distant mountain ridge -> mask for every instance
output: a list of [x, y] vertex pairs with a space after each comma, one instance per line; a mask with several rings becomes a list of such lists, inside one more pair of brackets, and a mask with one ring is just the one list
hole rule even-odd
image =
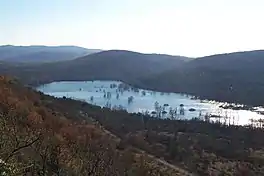
[[0, 46], [0, 60], [6, 61], [9, 62], [25, 62], [23, 63], [33, 62], [37, 63], [50, 62], [59, 61], [70, 60], [86, 55], [98, 52], [100, 52], [103, 50], [95, 49], [87, 49], [82, 47], [74, 46], [43, 46], [39, 45], [25, 46], [3, 45], [4, 46]]
[[96, 79], [111, 80], [118, 80], [126, 82], [136, 82], [142, 78], [161, 73], [167, 70], [179, 67], [181, 65], [186, 62], [187, 58], [183, 57], [163, 55], [151, 54], [143, 54], [135, 52], [120, 50], [109, 50], [84, 56], [73, 60], [63, 61], [51, 63], [47, 63], [38, 65], [26, 65], [26, 64], [13, 68], [15, 69], [10, 68], [9, 71], [0, 68], [0, 72], [5, 70], [5, 73], [11, 73], [21, 78], [27, 82], [31, 84], [38, 84], [39, 82], [43, 82], [55, 80], [59, 81], [66, 80], [92, 80]]

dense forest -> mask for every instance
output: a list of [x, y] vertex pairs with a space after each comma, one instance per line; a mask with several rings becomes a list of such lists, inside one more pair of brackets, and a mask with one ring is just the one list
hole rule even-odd
[[112, 110], [65, 98], [54, 98], [35, 91], [31, 88], [25, 87], [16, 80], [6, 77], [0, 77], [0, 116], [0, 151], [0, 172], [12, 175], [114, 175], [230, 175], [264, 175], [263, 129], [238, 126], [229, 126], [218, 124], [214, 124], [194, 119], [190, 121], [185, 121], [155, 118], [141, 114], [130, 114], [125, 111]]

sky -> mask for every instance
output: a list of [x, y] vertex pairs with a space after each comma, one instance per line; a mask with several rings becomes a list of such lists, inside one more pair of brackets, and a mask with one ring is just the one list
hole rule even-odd
[[147, 53], [158, 53], [196, 57], [214, 54], [251, 50], [264, 49], [264, 0], [42, 0], [0, 0], [0, 45], [5, 45], [9, 44], [14, 45], [74, 45], [88, 48], [105, 49], [105, 50], [114, 49], [130, 50]]

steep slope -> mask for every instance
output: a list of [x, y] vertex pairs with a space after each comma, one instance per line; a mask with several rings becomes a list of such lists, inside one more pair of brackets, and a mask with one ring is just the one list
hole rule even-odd
[[179, 69], [174, 69], [155, 76], [153, 78], [144, 80], [144, 86], [160, 90], [169, 91], [190, 93], [205, 98], [217, 100], [255, 105], [264, 105], [264, 99], [261, 95], [264, 89], [264, 51], [250, 51], [248, 52], [242, 52], [216, 55], [198, 58], [189, 62]]
[[80, 47], [74, 46], [23, 46], [3, 45], [5, 46], [0, 46], [0, 60], [2, 60], [10, 62], [24, 62], [28, 63], [35, 62], [33, 63], [44, 62], [52, 62], [57, 61], [70, 60], [86, 55], [98, 52], [102, 51], [101, 50], [93, 49], [88, 49]]

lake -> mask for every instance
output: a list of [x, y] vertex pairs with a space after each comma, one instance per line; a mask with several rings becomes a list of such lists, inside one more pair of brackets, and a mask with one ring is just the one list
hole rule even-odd
[[254, 108], [254, 110], [246, 110], [230, 108], [226, 108], [230, 104], [212, 101], [200, 100], [188, 95], [176, 93], [164, 93], [134, 88], [119, 81], [84, 81], [80, 82], [74, 81], [69, 82], [55, 82], [38, 87], [37, 90], [49, 95], [57, 97], [64, 97], [85, 101], [89, 103], [103, 107], [108, 107], [114, 109], [124, 109], [130, 112], [136, 112], [147, 113], [162, 118], [185, 119], [189, 119], [196, 118], [205, 119], [213, 121], [219, 121], [222, 123], [240, 125], [246, 125], [252, 123], [252, 118], [258, 126], [259, 119], [264, 119], [264, 115], [261, 114], [264, 110], [263, 108], [259, 107]]

